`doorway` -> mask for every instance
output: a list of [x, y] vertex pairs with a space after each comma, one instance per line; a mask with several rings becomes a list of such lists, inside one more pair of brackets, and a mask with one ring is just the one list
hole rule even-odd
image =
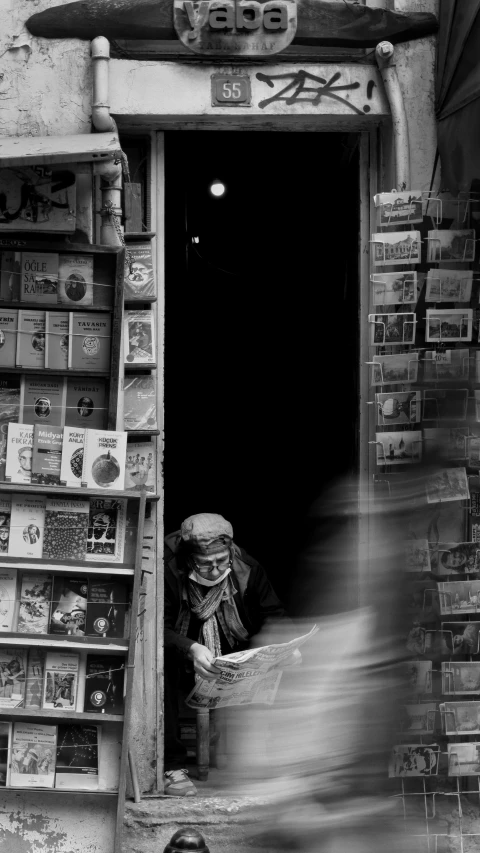
[[[236, 541], [263, 564], [282, 597], [308, 529], [308, 510], [331, 481], [356, 469], [358, 430], [359, 290], [359, 134], [334, 133], [181, 131], [165, 133], [166, 247], [165, 404], [165, 531], [177, 530], [183, 518], [198, 512], [219, 512], [232, 522]], [[210, 189], [214, 180], [223, 183], [225, 194], [213, 196]]]

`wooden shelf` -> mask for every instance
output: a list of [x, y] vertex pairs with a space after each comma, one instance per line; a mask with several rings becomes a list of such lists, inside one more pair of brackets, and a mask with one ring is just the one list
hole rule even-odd
[[106, 575], [125, 576], [129, 577], [134, 575], [134, 567], [127, 564], [111, 564], [97, 563], [93, 561], [74, 561], [70, 564], [57, 560], [50, 560], [47, 558], [37, 558], [27, 559], [20, 557], [5, 555], [0, 555], [0, 566], [11, 566], [17, 569], [52, 574], [85, 574]]
[[126, 362], [124, 365], [124, 373], [135, 373], [139, 371], [149, 371], [157, 369], [157, 363], [130, 363]]
[[[153, 429], [151, 430], [126, 430], [128, 436], [131, 436], [136, 438], [160, 436], [160, 429]], [[147, 500], [151, 499], [152, 500], [159, 500], [158, 496], [149, 499], [147, 492]]]
[[68, 711], [60, 712], [56, 710], [37, 708], [24, 708], [4, 709], [0, 708], [0, 719], [4, 720], [13, 721], [22, 719], [26, 721], [32, 720], [37, 721], [42, 719], [49, 720], [58, 720], [59, 722], [78, 723], [123, 722], [125, 717], [122, 715], [105, 714], [90, 712], [84, 712]]
[[[71, 498], [100, 497], [107, 499], [114, 499], [123, 498], [139, 500], [142, 493], [138, 491], [128, 490], [101, 490], [86, 488], [82, 488], [74, 489], [62, 486], [17, 484], [1, 482], [0, 485], [0, 492], [25, 494], [54, 495], [67, 495]], [[147, 501], [158, 501], [160, 496], [149, 493], [146, 496]]]
[[66, 376], [92, 376], [104, 378], [108, 378], [110, 375], [110, 371], [102, 371], [70, 369], [59, 369], [24, 367], [7, 367], [0, 364], [0, 370], [2, 373], [15, 374], [42, 375], [47, 379], [48, 377], [53, 375]]
[[32, 646], [46, 648], [78, 649], [107, 652], [115, 654], [125, 654], [129, 647], [129, 640], [117, 638], [98, 638], [79, 635], [28, 634], [16, 632], [0, 632], [0, 645], [5, 646], [27, 647]]
[[18, 792], [33, 792], [43, 794], [53, 794], [55, 795], [62, 794], [95, 795], [105, 795], [118, 797], [118, 790], [111, 791], [103, 790], [86, 790], [58, 788], [44, 788], [35, 786], [25, 787], [8, 786], [2, 788], [2, 796], [5, 791]]
[[30, 302], [25, 300], [17, 301], [6, 301], [0, 300], [0, 308], [9, 309], [16, 309], [41, 310], [65, 312], [105, 312], [112, 313], [112, 305], [78, 305], [72, 304], [46, 303]]

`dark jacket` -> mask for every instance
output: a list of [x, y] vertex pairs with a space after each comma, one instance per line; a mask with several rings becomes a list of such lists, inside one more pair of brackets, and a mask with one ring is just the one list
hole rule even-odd
[[[241, 621], [250, 637], [258, 634], [268, 621], [285, 618], [285, 612], [268, 579], [262, 566], [242, 549], [235, 545], [235, 555], [232, 568], [232, 578], [236, 591], [234, 598]], [[198, 641], [200, 621], [192, 613], [186, 638], [175, 630], [182, 602], [187, 600], [186, 585], [187, 574], [177, 557], [179, 542], [179, 532], [167, 536], [165, 543], [165, 603], [164, 608], [165, 648], [175, 647], [186, 653], [193, 643]], [[226, 640], [221, 633], [222, 650], [224, 654], [246, 648], [249, 643], [240, 643], [233, 649], [226, 644]]]

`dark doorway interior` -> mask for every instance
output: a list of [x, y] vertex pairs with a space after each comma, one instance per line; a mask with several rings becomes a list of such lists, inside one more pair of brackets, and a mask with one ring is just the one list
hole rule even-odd
[[[330, 480], [354, 468], [357, 442], [358, 302], [358, 136], [329, 133], [284, 133], [172, 132], [166, 134], [166, 234], [165, 531], [177, 530], [182, 519], [195, 512], [220, 512], [233, 523], [236, 541], [264, 564], [280, 595], [285, 591], [306, 532], [308, 509]], [[214, 179], [224, 182], [228, 192], [217, 199], [208, 190]]]

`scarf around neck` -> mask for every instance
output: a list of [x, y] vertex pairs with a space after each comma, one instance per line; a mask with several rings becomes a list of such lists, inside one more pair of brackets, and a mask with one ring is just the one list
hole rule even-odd
[[248, 639], [248, 634], [240, 619], [234, 597], [236, 591], [230, 573], [220, 583], [208, 588], [206, 594], [202, 595], [202, 587], [189, 577], [187, 584], [187, 594], [189, 606], [185, 603], [180, 619], [179, 631], [182, 636], [186, 636], [189, 628], [191, 612], [201, 621], [198, 642], [207, 647], [215, 657], [221, 656], [220, 626], [230, 647], [234, 648], [236, 640], [244, 641]]

